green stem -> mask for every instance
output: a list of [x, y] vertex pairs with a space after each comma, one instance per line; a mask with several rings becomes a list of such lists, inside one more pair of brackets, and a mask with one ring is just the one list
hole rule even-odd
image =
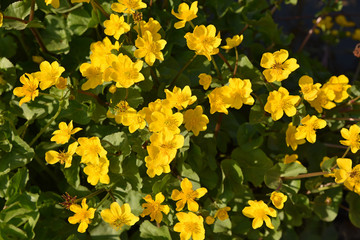
[[236, 60], [235, 58], [235, 64], [234, 68], [233, 77], [237, 76], [236, 75], [236, 74], [238, 67], [238, 61], [239, 57], [238, 54], [237, 47], [235, 47], [235, 56]]
[[107, 19], [110, 19], [110, 16], [99, 3], [95, 0], [91, 0], [91, 3], [93, 3], [92, 6], [99, 10]]
[[298, 179], [307, 178], [321, 176], [328, 174], [330, 173], [328, 172], [312, 172], [314, 173], [301, 174], [297, 176], [289, 177], [281, 177], [282, 180], [294, 180]]
[[196, 53], [183, 67], [177, 74], [174, 79], [170, 82], [169, 87], [170, 89], [174, 83], [175, 83], [178, 78], [183, 72], [192, 62], [196, 57], [197, 55]]
[[213, 64], [216, 71], [218, 75], [219, 80], [222, 80], [222, 76], [218, 67], [213, 57], [211, 57], [211, 61]]
[[102, 200], [96, 205], [96, 209], [100, 207], [109, 197], [110, 196], [109, 191]]
[[34, 17], [35, 7], [35, 0], [32, 0], [31, 2], [31, 6], [29, 18], [29, 22], [31, 22], [32, 21]]
[[59, 107], [56, 113], [55, 114], [50, 120], [40, 131], [30, 143], [29, 146], [32, 146], [36, 141], [48, 128], [52, 123], [59, 115], [61, 111], [63, 106], [65, 103], [66, 102], [62, 100], [59, 104]]
[[219, 52], [218, 51], [218, 55], [224, 62], [228, 67], [230, 71], [234, 71], [234, 70], [229, 63], [225, 57]]
[[345, 158], [348, 153], [350, 149], [350, 147], [348, 147], [345, 152], [342, 156], [341, 158]]
[[191, 22], [193, 21], [189, 21], [189, 23], [193, 29], [195, 29], [195, 25]]
[[308, 192], [310, 193], [318, 193], [322, 191], [324, 191], [335, 188], [341, 186], [342, 186], [342, 184], [332, 183], [332, 184], [328, 186], [320, 187], [317, 189], [315, 189], [311, 191]]
[[95, 196], [96, 196], [101, 193], [107, 190], [105, 189], [107, 188], [102, 188], [100, 189], [99, 189], [96, 191], [87, 195], [87, 196], [77, 199], [76, 200], [75, 202], [81, 202], [83, 198], [89, 199]]

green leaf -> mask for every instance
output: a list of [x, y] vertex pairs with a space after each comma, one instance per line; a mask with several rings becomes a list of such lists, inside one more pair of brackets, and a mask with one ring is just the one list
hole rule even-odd
[[243, 174], [241, 169], [239, 165], [235, 160], [230, 159], [226, 159], [222, 161], [221, 162], [221, 166], [223, 173], [224, 177], [223, 178], [231, 183], [235, 187], [239, 186], [237, 185], [242, 185], [243, 181]]
[[141, 90], [138, 88], [126, 88], [128, 89], [123, 88], [119, 88], [114, 94], [112, 98], [113, 103], [116, 104], [122, 100], [126, 100], [130, 106], [131, 107], [136, 109], [139, 105], [143, 103], [143, 98], [141, 95]]
[[44, 43], [48, 51], [58, 54], [65, 53], [69, 51], [69, 35], [67, 31], [66, 30], [66, 26], [63, 18], [59, 16], [51, 15], [46, 15], [44, 20], [46, 28], [40, 31], [40, 35], [42, 36], [43, 40]]
[[151, 223], [150, 221], [146, 220], [140, 226], [140, 236], [141, 238], [157, 240], [161, 240], [172, 239], [168, 228], [167, 226], [158, 227]]
[[71, 167], [67, 168], [62, 167], [61, 169], [63, 172], [66, 179], [68, 183], [76, 189], [80, 184], [80, 179], [79, 175], [80, 169], [80, 162], [78, 161], [74, 161], [74, 158], [72, 161]]
[[264, 139], [260, 132], [256, 130], [255, 126], [252, 124], [248, 123], [244, 123], [238, 128], [237, 137], [238, 144], [241, 149], [245, 151], [250, 151], [254, 149], [259, 148], [262, 144]]
[[297, 5], [298, 1], [299, 0], [285, 0], [285, 4], [288, 4]]
[[27, 168], [23, 167], [24, 168], [19, 168], [16, 174], [10, 179], [9, 186], [7, 189], [6, 193], [6, 197], [7, 199], [12, 196], [19, 194], [20, 194], [25, 190], [25, 186], [29, 178]]
[[88, 13], [88, 12], [83, 9], [76, 9], [69, 14], [67, 20], [67, 26], [73, 34], [81, 36], [88, 28], [89, 22], [90, 24], [91, 17]]
[[318, 196], [314, 199], [314, 203], [313, 208], [316, 215], [322, 220], [327, 222], [331, 222], [332, 221], [337, 217], [339, 206], [342, 200], [342, 192], [343, 192], [342, 188], [338, 187], [338, 188], [331, 189], [326, 191], [322, 194]]
[[16, 53], [17, 49], [17, 45], [15, 40], [12, 36], [8, 35], [0, 38], [0, 46], [2, 46], [0, 49], [0, 57], [4, 57], [9, 58], [13, 57]]
[[352, 224], [358, 228], [360, 228], [360, 196], [357, 194], [353, 192], [348, 192], [347, 196], [346, 197], [346, 201], [349, 205], [349, 218]]
[[31, 1], [27, 0], [23, 1], [17, 1], [9, 5], [5, 10], [3, 14], [7, 16], [10, 16], [19, 18], [23, 19], [29, 15], [30, 13]]

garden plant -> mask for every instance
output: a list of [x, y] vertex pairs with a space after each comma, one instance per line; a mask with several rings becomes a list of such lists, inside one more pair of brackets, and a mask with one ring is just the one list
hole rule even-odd
[[[360, 66], [357, 62], [360, 55], [360, 27], [343, 8], [349, 1], [332, 0], [312, 1], [318, 8], [306, 16], [288, 15], [287, 11], [304, 8], [303, 2], [295, 0], [208, 0], [191, 1], [169, 0], [0, 0], [0, 239], [152, 239], [156, 240], [173, 239], [339, 239], [344, 221], [354, 234], [360, 226], [360, 125]], [[346, 57], [353, 66], [337, 67], [326, 54], [334, 50], [346, 52]], [[303, 23], [302, 30], [292, 27], [292, 22]], [[348, 41], [345, 49], [339, 47], [342, 41]]]

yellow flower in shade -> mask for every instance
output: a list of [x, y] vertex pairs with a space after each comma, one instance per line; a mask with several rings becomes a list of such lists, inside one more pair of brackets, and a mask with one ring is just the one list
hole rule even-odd
[[271, 195], [270, 200], [271, 200], [273, 205], [278, 209], [282, 209], [284, 206], [284, 204], [287, 200], [287, 196], [280, 192], [275, 191], [271, 193]]
[[166, 105], [171, 108], [175, 106], [178, 110], [182, 110], [186, 108], [197, 100], [197, 96], [192, 96], [192, 93], [190, 88], [187, 84], [182, 90], [176, 86], [174, 87], [172, 92], [167, 89], [165, 89], [166, 96], [166, 100], [164, 104], [168, 104]]
[[141, 58], [145, 57], [145, 61], [148, 65], [152, 66], [154, 63], [156, 59], [163, 61], [164, 59], [163, 55], [161, 51], [162, 50], [163, 50], [167, 42], [164, 39], [154, 40], [152, 35], [150, 31], [146, 31], [142, 33], [142, 37], [138, 37], [135, 41], [135, 45], [138, 49], [134, 51], [134, 56], [137, 58]]
[[170, 171], [170, 167], [168, 158], [160, 154], [160, 149], [159, 147], [155, 147], [150, 145], [151, 146], [147, 146], [147, 151], [149, 155], [145, 157], [145, 161], [147, 169], [147, 173], [149, 177], [153, 178], [156, 175], [160, 176], [163, 173], [169, 173]]
[[179, 222], [175, 224], [174, 229], [175, 232], [180, 232], [180, 240], [187, 240], [191, 238], [193, 239], [191, 240], [201, 240], [205, 239], [205, 231], [203, 223], [203, 217], [190, 212], [188, 213], [180, 212], [176, 214], [176, 215], [179, 221]]
[[55, 130], [52, 134], [54, 135], [50, 140], [55, 142], [58, 144], [64, 144], [68, 142], [72, 134], [74, 134], [78, 132], [83, 129], [78, 127], [74, 129], [73, 126], [73, 122], [72, 119], [68, 125], [64, 122], [60, 122], [58, 126], [59, 126], [59, 130]]
[[323, 87], [328, 89], [331, 93], [335, 95], [334, 99], [331, 100], [333, 100], [338, 103], [339, 103], [348, 98], [350, 96], [349, 95], [346, 90], [352, 86], [348, 84], [349, 80], [345, 75], [341, 75], [337, 77], [336, 76], [332, 76], [329, 80]]
[[151, 219], [149, 220], [153, 221], [154, 220], [158, 223], [162, 222], [163, 216], [162, 212], [167, 215], [169, 213], [170, 209], [168, 205], [161, 205], [161, 204], [165, 199], [164, 195], [161, 192], [157, 194], [156, 193], [155, 200], [152, 199], [151, 195], [148, 195], [143, 199], [147, 202], [142, 204], [142, 206], [144, 209], [141, 215], [139, 216], [144, 217], [147, 215], [150, 215]]
[[86, 198], [84, 198], [81, 203], [81, 206], [77, 204], [72, 204], [70, 207], [70, 211], [74, 212], [76, 214], [75, 215], [68, 218], [69, 223], [74, 224], [80, 223], [78, 227], [77, 231], [81, 233], [84, 233], [88, 227], [88, 225], [91, 221], [89, 220], [94, 218], [95, 209], [93, 208], [88, 208], [88, 206], [86, 203]]
[[335, 96], [334, 92], [332, 91], [330, 91], [330, 89], [324, 85], [320, 90], [317, 95], [315, 99], [309, 102], [312, 107], [314, 107], [317, 112], [321, 113], [323, 112], [323, 108], [326, 109], [331, 109], [335, 107], [337, 105], [331, 100], [334, 100]]
[[274, 227], [269, 216], [274, 217], [276, 217], [277, 213], [276, 213], [275, 209], [272, 208], [267, 206], [263, 201], [249, 200], [248, 203], [251, 207], [245, 207], [242, 211], [242, 212], [246, 217], [250, 218], [254, 218], [253, 222], [252, 223], [252, 229], [256, 229], [262, 226], [264, 221], [265, 221], [266, 226], [270, 228], [270, 229], [274, 229]]
[[299, 84], [300, 88], [305, 100], [308, 101], [313, 101], [317, 96], [320, 90], [321, 84], [319, 83], [313, 84], [313, 79], [310, 77], [306, 75], [303, 75], [299, 80]]
[[39, 82], [37, 78], [32, 74], [24, 73], [20, 78], [20, 82], [24, 85], [21, 87], [17, 87], [13, 90], [13, 94], [18, 97], [24, 97], [20, 100], [19, 104], [20, 106], [24, 103], [28, 102], [35, 99], [39, 94], [39, 92], [38, 88]]
[[96, 70], [95, 72], [104, 72], [107, 68], [111, 66], [113, 57], [112, 50], [119, 50], [119, 43], [117, 40], [113, 45], [112, 43], [108, 37], [104, 37], [103, 41], [99, 41], [91, 44], [90, 46], [91, 56], [90, 54], [91, 65], [100, 68], [100, 70]]
[[297, 127], [297, 131], [295, 134], [295, 138], [298, 140], [306, 138], [307, 141], [311, 143], [315, 143], [316, 139], [316, 129], [320, 129], [324, 128], [327, 124], [325, 120], [321, 119], [319, 119], [315, 116], [312, 116], [308, 115], [302, 119], [301, 122], [302, 125]]
[[254, 99], [251, 95], [252, 90], [251, 85], [252, 87], [250, 80], [246, 79], [242, 80], [238, 78], [230, 78], [229, 81], [229, 87], [231, 91], [230, 102], [230, 107], [237, 109], [241, 108], [243, 104], [249, 105], [253, 105], [254, 103]]
[[80, 3], [84, 2], [88, 3], [91, 1], [89, 0], [71, 0], [71, 3]]
[[243, 40], [243, 35], [236, 35], [231, 38], [226, 38], [226, 44], [228, 45], [222, 46], [222, 48], [227, 50], [231, 49], [240, 45]]
[[139, 26], [140, 24], [140, 33], [139, 31], [139, 27], [134, 27], [134, 28], [140, 36], [141, 35], [147, 31], [149, 31], [151, 34], [154, 42], [160, 39], [161, 39], [161, 35], [157, 32], [161, 29], [161, 27], [160, 23], [152, 18], [149, 18], [148, 22], [144, 21], [140, 21]]
[[[331, 16], [327, 16], [321, 20], [318, 24], [317, 26], [323, 31], [324, 31], [328, 30], [332, 28], [334, 24], [332, 20], [332, 17]], [[315, 19], [313, 22], [314, 23], [316, 23]]]
[[101, 146], [100, 139], [97, 137], [85, 138], [87, 137], [82, 137], [78, 139], [78, 143], [80, 144], [76, 151], [77, 154], [82, 157], [81, 159], [81, 163], [89, 164], [90, 163], [95, 164], [99, 164], [99, 158], [106, 158], [107, 151]]
[[187, 110], [184, 114], [184, 121], [185, 127], [188, 131], [192, 131], [196, 137], [197, 136], [198, 136], [200, 131], [204, 131], [207, 129], [207, 125], [209, 122], [209, 121], [208, 117], [204, 114], [203, 115], [203, 110], [201, 106], [197, 105], [195, 109], [191, 109]]
[[355, 40], [360, 41], [360, 29], [355, 29], [354, 34], [353, 32], [352, 39]]
[[203, 85], [204, 90], [207, 90], [209, 87], [212, 81], [212, 79], [211, 75], [205, 74], [206, 73], [202, 73], [198, 76], [199, 78], [199, 83], [202, 87]]
[[146, 116], [145, 111], [141, 110], [138, 112], [135, 111], [137, 110], [130, 108], [133, 110], [128, 110], [128, 112], [126, 116], [124, 118], [122, 122], [124, 126], [128, 126], [129, 128], [129, 132], [132, 133], [139, 129], [144, 129], [146, 125], [145, 116]]
[[195, 200], [195, 198], [198, 199], [205, 195], [207, 193], [207, 189], [202, 187], [198, 189], [194, 190], [193, 189], [192, 183], [186, 178], [184, 178], [181, 183], [181, 187], [182, 191], [175, 189], [172, 192], [171, 198], [175, 201], [176, 201], [176, 207], [177, 205], [176, 211], [181, 211], [184, 207], [186, 203], [189, 211], [197, 212], [199, 208], [198, 204]]
[[179, 134], [173, 134], [164, 132], [160, 132], [158, 133], [154, 133], [150, 136], [150, 140], [151, 144], [147, 147], [150, 148], [156, 147], [161, 157], [165, 157], [168, 163], [168, 164], [174, 159], [176, 155], [177, 149], [180, 149], [184, 144], [184, 136], [183, 136]]
[[80, 72], [83, 74], [81, 75], [85, 77], [88, 79], [83, 85], [82, 83], [81, 89], [85, 91], [90, 89], [94, 89], [98, 86], [102, 84], [104, 81], [103, 77], [103, 73], [100, 66], [95, 66], [94, 64], [88, 63], [82, 63], [80, 67]]
[[211, 60], [211, 55], [216, 55], [219, 51], [218, 47], [221, 43], [220, 32], [216, 35], [216, 29], [214, 25], [209, 25], [206, 27], [203, 25], [199, 26], [196, 26], [193, 32], [194, 33], [186, 33], [185, 36], [184, 36], [187, 42], [187, 45], [190, 50], [194, 50], [197, 55], [204, 55], [210, 62]]
[[116, 202], [112, 202], [110, 206], [110, 209], [106, 209], [102, 210], [100, 214], [104, 221], [110, 224], [115, 230], [119, 230], [125, 225], [131, 226], [135, 224], [138, 220], [139, 222], [139, 217], [138, 217], [131, 213], [131, 209], [129, 204], [127, 203], [126, 203], [121, 206]]
[[265, 103], [264, 110], [269, 113], [270, 113], [273, 120], [276, 121], [282, 118], [284, 111], [287, 116], [291, 117], [295, 115], [296, 113], [296, 104], [299, 102], [300, 98], [299, 96], [290, 96], [288, 90], [282, 87], [280, 87], [277, 92], [276, 90], [269, 93], [266, 104]]
[[[298, 159], [298, 155], [296, 154], [292, 154], [290, 155], [286, 154], [283, 160], [283, 161], [285, 164], [289, 164], [293, 162], [295, 162], [299, 164], [301, 164], [300, 160], [299, 162]], [[305, 142], [305, 141], [303, 138], [302, 140]]]
[[335, 169], [334, 176], [335, 174], [335, 182], [338, 183], [344, 183], [344, 184], [349, 190], [353, 191], [358, 194], [360, 194], [360, 164], [356, 165], [353, 169], [352, 166], [352, 160], [347, 158], [338, 158], [337, 160], [337, 164], [339, 168], [340, 169]]
[[177, 29], [183, 28], [185, 26], [186, 22], [188, 22], [196, 18], [197, 17], [198, 7], [198, 1], [194, 1], [189, 8], [189, 5], [185, 3], [181, 3], [178, 7], [178, 13], [174, 13], [176, 12], [172, 9], [171, 14], [173, 15], [181, 21], [175, 23], [174, 26]]
[[296, 132], [296, 128], [297, 127], [293, 126], [292, 122], [290, 122], [287, 129], [286, 134], [286, 143], [288, 147], [290, 146], [295, 152], [299, 144], [300, 145], [305, 143], [305, 139], [296, 139], [295, 136]]
[[72, 157], [76, 151], [78, 144], [76, 141], [68, 146], [68, 151], [66, 152], [58, 152], [51, 150], [47, 152], [46, 151], [45, 158], [46, 162], [50, 164], [54, 164], [58, 162], [60, 162], [60, 164], [65, 164], [65, 166], [63, 167], [67, 168], [71, 167], [72, 159]]
[[119, 39], [121, 35], [129, 31], [130, 31], [130, 25], [128, 24], [124, 21], [124, 16], [119, 17], [119, 16], [115, 14], [111, 14], [109, 20], [104, 21], [104, 26], [105, 28], [104, 33], [109, 36], [113, 36], [117, 41]]
[[113, 109], [109, 109], [107, 113], [107, 117], [110, 118], [115, 118], [116, 123], [121, 124], [122, 124], [127, 121], [126, 119], [128, 116], [133, 114], [136, 110], [130, 107], [128, 103], [125, 101], [120, 101]]
[[263, 74], [268, 82], [281, 81], [287, 79], [291, 72], [295, 71], [299, 66], [295, 58], [292, 58], [288, 59], [289, 55], [287, 50], [281, 49], [281, 50], [271, 53], [268, 52], [263, 54], [260, 63], [261, 67], [266, 68], [263, 72]]
[[87, 176], [88, 174], [87, 180], [89, 183], [95, 186], [99, 181], [104, 184], [108, 184], [110, 183], [110, 179], [108, 175], [109, 166], [109, 162], [107, 158], [105, 157], [100, 157], [98, 162], [90, 163], [89, 162], [85, 168], [84, 167], [84, 172]]
[[339, 15], [335, 17], [335, 22], [339, 25], [343, 27], [353, 27], [355, 26], [355, 22], [349, 21], [348, 21], [344, 15]]
[[0, 27], [2, 27], [3, 23], [3, 15], [0, 11]]
[[205, 222], [209, 225], [213, 224], [215, 222], [215, 218], [211, 216], [207, 216], [205, 220]]
[[183, 114], [177, 111], [174, 115], [172, 111], [172, 110], [168, 108], [162, 108], [161, 111], [157, 111], [152, 113], [151, 117], [152, 121], [149, 126], [149, 130], [152, 132], [167, 132], [173, 134], [179, 134], [180, 132], [179, 126], [183, 123]]
[[116, 12], [123, 13], [133, 14], [137, 10], [142, 9], [147, 7], [146, 3], [143, 3], [142, 0], [118, 0], [118, 3], [114, 3], [111, 5], [111, 9]]
[[107, 68], [104, 73], [104, 77], [106, 81], [112, 81], [116, 82], [116, 87], [121, 88], [128, 88], [136, 83], [145, 80], [144, 76], [140, 72], [143, 66], [143, 61], [139, 60], [134, 62], [126, 55], [120, 54], [116, 57], [115, 55], [111, 55], [111, 67]]
[[59, 0], [45, 0], [46, 5], [52, 4], [51, 5], [55, 8], [59, 8], [60, 5]]
[[343, 145], [351, 147], [352, 154], [353, 153], [355, 153], [359, 150], [360, 146], [360, 128], [358, 125], [354, 124], [348, 129], [344, 128], [342, 128], [340, 132], [343, 138], [347, 140], [340, 140], [340, 143]]
[[213, 114], [216, 112], [221, 112], [227, 114], [228, 114], [228, 110], [227, 110], [231, 105], [231, 90], [228, 86], [224, 86], [222, 87], [216, 88], [208, 95], [210, 106], [210, 113]]
[[227, 206], [222, 208], [221, 208], [217, 210], [214, 216], [214, 218], [218, 218], [219, 220], [223, 221], [229, 218], [229, 217], [227, 212], [231, 210], [231, 208]]
[[34, 73], [36, 78], [38, 78], [40, 82], [40, 89], [43, 90], [48, 88], [56, 84], [59, 79], [61, 75], [65, 70], [64, 68], [60, 66], [58, 62], [55, 61], [50, 64], [48, 61], [42, 61], [40, 65], [40, 71]]

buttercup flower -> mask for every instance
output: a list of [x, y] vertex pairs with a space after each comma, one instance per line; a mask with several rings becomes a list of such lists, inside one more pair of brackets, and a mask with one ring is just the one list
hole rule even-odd
[[167, 214], [169, 213], [170, 209], [168, 205], [161, 205], [161, 204], [165, 199], [164, 195], [161, 192], [157, 194], [156, 193], [155, 200], [152, 199], [151, 195], [147, 195], [144, 199], [147, 203], [143, 203], [142, 206], [144, 209], [141, 215], [139, 216], [143, 217], [147, 215], [150, 215], [151, 219], [151, 221], [155, 220], [158, 224], [162, 221], [163, 217], [162, 213]]
[[216, 36], [216, 29], [214, 25], [209, 25], [206, 27], [203, 25], [199, 26], [196, 26], [193, 32], [194, 33], [186, 33], [185, 36], [184, 36], [187, 42], [187, 45], [190, 50], [194, 50], [197, 55], [202, 55], [206, 56], [209, 61], [211, 61], [211, 55], [216, 55], [219, 51], [218, 46], [219, 46], [221, 42], [220, 34], [219, 32]]
[[156, 175], [160, 176], [163, 173], [169, 173], [170, 171], [170, 167], [168, 158], [160, 154], [160, 148], [158, 147], [154, 147], [150, 145], [151, 146], [147, 146], [147, 151], [149, 155], [145, 157], [145, 161], [147, 169], [147, 173], [149, 177], [153, 178]]
[[183, 136], [179, 134], [174, 134], [176, 135], [166, 132], [161, 132], [157, 133], [153, 133], [150, 137], [151, 145], [148, 146], [148, 148], [157, 147], [160, 155], [162, 156], [160, 157], [165, 157], [169, 164], [176, 156], [177, 149], [183, 147], [184, 143], [184, 136]]
[[325, 120], [321, 119], [319, 119], [315, 116], [312, 116], [308, 115], [302, 119], [301, 122], [302, 125], [297, 127], [297, 131], [295, 135], [295, 137], [297, 140], [306, 138], [307, 141], [311, 143], [315, 143], [316, 139], [316, 129], [321, 129], [325, 127], [327, 125]]
[[[122, 122], [124, 126], [128, 126], [129, 128], [129, 132], [132, 133], [139, 129], [144, 129], [146, 125], [145, 117], [146, 115], [145, 111], [141, 110], [138, 112], [135, 110], [131, 108], [133, 110], [129, 110], [128, 113], [124, 118]], [[130, 111], [132, 112], [129, 112]]]
[[88, 3], [91, 1], [89, 0], [71, 0], [71, 3], [80, 3], [84, 2]]
[[154, 63], [156, 59], [163, 61], [164, 59], [163, 55], [161, 51], [162, 50], [163, 50], [167, 42], [165, 40], [161, 39], [157, 40], [153, 39], [153, 36], [150, 31], [146, 31], [142, 33], [142, 37], [138, 37], [135, 41], [135, 45], [138, 49], [134, 51], [134, 56], [137, 58], [141, 58], [145, 57], [145, 61], [148, 65], [152, 66]]
[[135, 112], [136, 114], [136, 110], [130, 107], [128, 103], [125, 101], [120, 101], [113, 109], [109, 109], [107, 112], [107, 117], [110, 118], [115, 118], [116, 123], [121, 124], [128, 121], [127, 118]]
[[45, 0], [46, 5], [52, 4], [51, 5], [55, 8], [59, 8], [60, 5], [59, 0]]
[[242, 212], [245, 216], [250, 218], [254, 218], [253, 222], [252, 223], [252, 229], [256, 229], [262, 226], [264, 221], [265, 221], [266, 226], [270, 228], [270, 229], [274, 229], [274, 227], [268, 215], [272, 217], [276, 217], [277, 213], [276, 212], [273, 208], [267, 206], [263, 201], [249, 200], [248, 203], [251, 207], [245, 207], [242, 211]]
[[68, 125], [64, 122], [60, 122], [58, 126], [59, 126], [59, 130], [55, 130], [52, 134], [54, 135], [50, 140], [55, 142], [58, 144], [64, 144], [68, 142], [72, 134], [74, 134], [83, 129], [78, 127], [74, 129], [73, 128], [73, 123], [72, 119]]
[[346, 146], [352, 147], [351, 148], [352, 153], [355, 153], [359, 150], [360, 146], [360, 128], [358, 125], [354, 124], [348, 129], [344, 128], [342, 128], [340, 132], [343, 138], [347, 139], [345, 140], [340, 140], [340, 143]]
[[236, 35], [231, 38], [226, 38], [226, 41], [227, 45], [220, 47], [227, 50], [231, 49], [240, 45], [243, 40], [243, 35]]
[[205, 219], [205, 222], [209, 225], [213, 224], [215, 222], [215, 218], [211, 216], [207, 216]]
[[326, 88], [331, 92], [329, 93], [334, 95], [334, 98], [330, 100], [333, 100], [338, 103], [339, 103], [348, 98], [350, 96], [349, 95], [346, 90], [352, 86], [348, 84], [349, 80], [345, 75], [341, 75], [337, 77], [336, 76], [332, 76], [326, 84], [324, 84], [323, 88]]
[[194, 190], [193, 189], [192, 183], [186, 178], [184, 178], [181, 183], [181, 187], [182, 191], [181, 192], [175, 188], [172, 192], [171, 198], [175, 201], [177, 201], [176, 206], [177, 206], [176, 211], [181, 211], [187, 203], [188, 209], [189, 211], [193, 211], [194, 212], [198, 211], [199, 207], [198, 203], [194, 200], [195, 198], [199, 199], [207, 193], [207, 189], [205, 188], [201, 188]]
[[[116, 41], [113, 45], [112, 43], [108, 37], [104, 37], [103, 41], [98, 41], [91, 44], [90, 46], [91, 56], [90, 54], [91, 65], [99, 68], [99, 70], [93, 71], [96, 72], [103, 72], [109, 67], [111, 67], [113, 59], [113, 55], [111, 51], [114, 50], [119, 50], [120, 46], [118, 41]], [[95, 74], [90, 74], [93, 75]]]
[[263, 74], [268, 82], [281, 81], [287, 79], [291, 72], [295, 71], [299, 66], [295, 58], [292, 58], [288, 59], [289, 54], [287, 50], [281, 49], [281, 50], [271, 53], [268, 52], [263, 54], [260, 63], [261, 67], [266, 68], [263, 72]]
[[124, 16], [119, 16], [115, 14], [111, 14], [109, 20], [104, 21], [104, 26], [105, 28], [104, 33], [109, 36], [114, 36], [115, 39], [118, 40], [122, 34], [126, 33], [126, 32], [130, 31], [130, 25], [125, 22], [124, 20]]
[[185, 3], [181, 3], [178, 7], [178, 13], [175, 13], [173, 9], [172, 8], [171, 14], [173, 15], [181, 21], [175, 23], [174, 26], [177, 29], [183, 28], [185, 26], [186, 22], [190, 21], [196, 18], [197, 17], [198, 7], [198, 1], [194, 1], [189, 8], [189, 5]]
[[87, 137], [82, 137], [78, 139], [78, 143], [80, 144], [76, 151], [77, 154], [82, 157], [81, 159], [81, 163], [89, 164], [90, 163], [95, 164], [99, 164], [99, 158], [106, 158], [107, 151], [101, 146], [100, 139], [97, 137], [85, 138]]
[[3, 23], [3, 15], [0, 11], [0, 27], [2, 27]]
[[55, 61], [50, 64], [48, 61], [42, 61], [40, 65], [40, 71], [34, 73], [36, 78], [38, 78], [40, 82], [40, 90], [44, 90], [56, 84], [59, 79], [61, 75], [65, 70], [64, 68], [60, 66], [58, 62]]
[[213, 114], [216, 112], [221, 112], [227, 114], [228, 114], [228, 110], [227, 110], [231, 105], [231, 90], [229, 86], [224, 86], [222, 87], [216, 88], [208, 95], [210, 106], [210, 113]]
[[287, 200], [287, 196], [280, 192], [273, 191], [271, 194], [270, 200], [271, 199], [273, 205], [278, 209], [282, 209], [284, 206], [284, 204]]
[[204, 90], [207, 90], [209, 87], [212, 81], [212, 79], [211, 75], [205, 74], [206, 73], [202, 73], [198, 75], [199, 79], [199, 84], [203, 86]]
[[142, 9], [147, 7], [146, 3], [143, 3], [142, 0], [118, 0], [118, 3], [114, 3], [111, 5], [111, 9], [116, 12], [123, 13], [133, 14], [137, 10]]
[[175, 107], [179, 110], [182, 110], [186, 108], [197, 100], [197, 96], [192, 96], [192, 93], [190, 88], [187, 84], [182, 90], [176, 86], [174, 87], [172, 92], [167, 89], [165, 89], [166, 97], [166, 103], [164, 104], [168, 104], [169, 107]]
[[87, 176], [88, 174], [87, 180], [90, 184], [94, 186], [99, 182], [104, 184], [108, 184], [110, 183], [110, 179], [108, 175], [109, 165], [109, 160], [105, 157], [100, 157], [98, 162], [91, 162], [87, 164], [88, 165], [84, 168], [84, 172]]
[[198, 135], [200, 131], [204, 131], [207, 129], [207, 125], [209, 122], [209, 121], [208, 117], [204, 114], [203, 115], [203, 110], [201, 106], [199, 104], [195, 109], [191, 109], [187, 110], [184, 114], [184, 121], [185, 127], [188, 131], [192, 131], [196, 137]]
[[300, 88], [305, 100], [308, 101], [313, 101], [317, 96], [320, 90], [321, 84], [319, 83], [313, 84], [313, 79], [310, 77], [306, 75], [303, 75], [299, 80], [299, 84]]
[[241, 78], [230, 78], [229, 81], [229, 86], [231, 94], [230, 99], [229, 97], [230, 103], [230, 107], [237, 109], [241, 108], [243, 104], [249, 105], [253, 105], [254, 103], [254, 99], [251, 95], [252, 90], [252, 86], [250, 80], [247, 79], [243, 80], [239, 79]]
[[358, 194], [360, 194], [360, 164], [356, 165], [353, 169], [352, 166], [352, 160], [347, 158], [338, 158], [337, 160], [337, 164], [339, 168], [340, 169], [335, 169], [334, 176], [335, 174], [335, 182], [338, 183], [344, 183], [344, 184], [349, 190], [353, 191]]
[[152, 113], [151, 117], [152, 121], [149, 125], [149, 130], [153, 132], [167, 132], [173, 134], [179, 134], [180, 132], [179, 126], [183, 123], [183, 114], [179, 112], [177, 112], [173, 114], [172, 110], [168, 108], [162, 108], [161, 111], [157, 111]]
[[300, 145], [305, 143], [305, 139], [296, 139], [295, 136], [296, 132], [296, 128], [297, 127], [293, 126], [292, 122], [290, 122], [286, 131], [286, 143], [289, 148], [290, 145], [293, 150], [293, 151], [297, 151], [296, 150], [299, 144]]
[[231, 208], [227, 206], [222, 208], [221, 208], [217, 210], [214, 216], [214, 218], [218, 218], [219, 220], [223, 221], [229, 218], [229, 217], [227, 212], [231, 210]]
[[72, 157], [73, 155], [76, 151], [78, 144], [76, 141], [68, 146], [68, 151], [66, 152], [58, 152], [51, 150], [47, 152], [46, 151], [45, 158], [46, 162], [50, 164], [54, 164], [58, 162], [62, 163], [60, 164], [65, 164], [64, 168], [69, 168], [71, 165], [72, 161]]
[[191, 212], [188, 213], [180, 212], [176, 214], [176, 215], [179, 221], [179, 222], [175, 224], [174, 229], [174, 231], [179, 232], [180, 232], [180, 239], [183, 240], [187, 240], [191, 238], [194, 240], [201, 240], [205, 239], [205, 230], [203, 224], [203, 218]]
[[88, 208], [88, 206], [86, 203], [86, 198], [84, 198], [81, 203], [81, 207], [77, 204], [72, 204], [70, 207], [70, 211], [74, 212], [76, 214], [75, 215], [68, 218], [69, 223], [74, 224], [80, 223], [78, 227], [77, 231], [81, 233], [84, 233], [88, 227], [88, 225], [91, 221], [89, 220], [94, 218], [95, 209], [93, 208]]
[[335, 22], [341, 26], [344, 27], [353, 27], [355, 26], [355, 22], [349, 21], [348, 21], [344, 15], [339, 15], [335, 17]]
[[334, 92], [324, 85], [317, 94], [316, 98], [314, 100], [310, 101], [308, 101], [312, 107], [314, 107], [317, 112], [321, 113], [323, 112], [323, 108], [326, 109], [331, 109], [335, 107], [337, 105], [333, 102], [332, 101], [334, 100], [335, 96]]
[[106, 209], [102, 210], [100, 214], [104, 221], [110, 224], [115, 230], [119, 230], [125, 225], [131, 226], [135, 224], [138, 220], [139, 222], [139, 217], [137, 217], [133, 214], [131, 212], [130, 204], [126, 203], [121, 206], [116, 202], [112, 202], [110, 206], [110, 209]]
[[82, 63], [80, 67], [80, 72], [83, 74], [81, 75], [85, 77], [89, 80], [82, 84], [81, 89], [85, 91], [90, 89], [94, 89], [98, 86], [102, 84], [104, 81], [103, 77], [103, 73], [101, 67], [90, 63]]
[[24, 103], [28, 102], [35, 99], [39, 94], [39, 92], [38, 88], [39, 82], [37, 78], [32, 74], [24, 73], [20, 78], [20, 82], [24, 85], [21, 87], [17, 87], [13, 90], [13, 94], [18, 97], [24, 97], [19, 101], [19, 106], [20, 106]]
[[[138, 35], [142, 35], [144, 33], [148, 30], [151, 34], [154, 42], [155, 41], [161, 39], [161, 35], [157, 32], [161, 29], [161, 27], [160, 23], [152, 18], [149, 18], [148, 22], [144, 21], [140, 21], [139, 26], [140, 24], [140, 32], [138, 27], [133, 28], [137, 31]], [[141, 32], [141, 34], [139, 33]]]
[[[292, 154], [290, 155], [286, 154], [283, 160], [284, 163], [287, 164], [294, 162], [299, 163], [297, 164], [301, 164], [301, 162], [296, 159], [298, 159], [298, 155], [296, 154]], [[303, 140], [302, 138], [303, 142], [305, 142], [304, 138]]]

